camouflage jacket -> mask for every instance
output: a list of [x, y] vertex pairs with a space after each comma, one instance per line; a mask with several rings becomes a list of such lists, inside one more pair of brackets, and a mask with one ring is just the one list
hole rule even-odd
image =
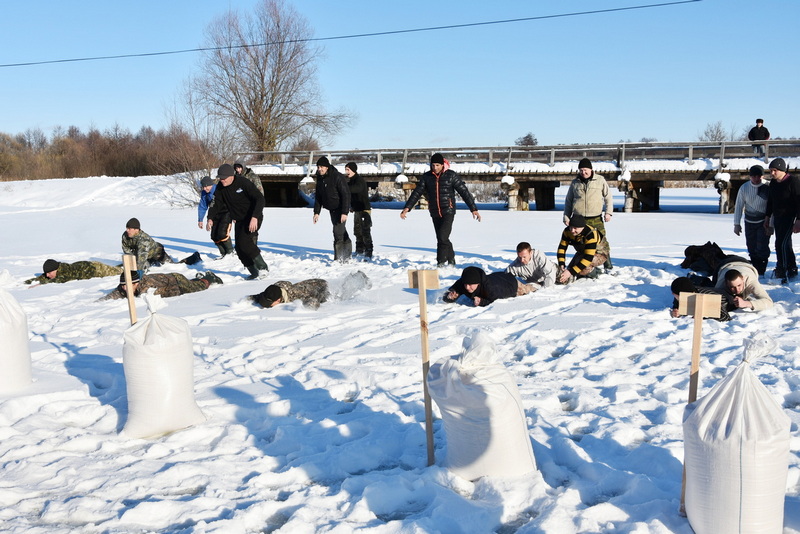
[[279, 281], [274, 284], [280, 287], [283, 295], [282, 302], [287, 302], [297, 300], [301, 300], [305, 306], [315, 309], [319, 308], [320, 304], [326, 301], [329, 295], [328, 283], [324, 280], [320, 279], [309, 279], [293, 284], [287, 281]]
[[256, 187], [260, 193], [264, 196], [264, 190], [263, 185], [260, 178], [256, 175], [252, 169], [248, 167], [244, 169], [244, 172], [240, 175], [252, 182]]
[[52, 283], [64, 283], [70, 281], [118, 275], [122, 272], [122, 267], [117, 267], [94, 261], [80, 261], [69, 264], [61, 262], [57, 270], [57, 275], [52, 279], [47, 278], [46, 273], [25, 281], [26, 284], [37, 282], [41, 284]]
[[[208, 286], [204, 281], [199, 279], [189, 280], [184, 275], [177, 273], [158, 273], [144, 275], [135, 291], [135, 296], [148, 292], [149, 289], [154, 288], [156, 294], [164, 298], [178, 296], [186, 293], [190, 293], [205, 290]], [[98, 300], [120, 299], [127, 298], [127, 294], [121, 283], [116, 289]]]
[[151, 263], [163, 261], [163, 257], [165, 253], [162, 245], [156, 241], [144, 231], [140, 231], [135, 237], [128, 237], [127, 232], [123, 232], [121, 241], [123, 254], [130, 254], [136, 256], [137, 269], [145, 270]]

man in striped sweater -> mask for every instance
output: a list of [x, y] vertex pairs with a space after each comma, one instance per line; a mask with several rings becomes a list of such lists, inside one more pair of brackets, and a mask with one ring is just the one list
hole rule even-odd
[[751, 262], [760, 276], [764, 275], [766, 270], [770, 254], [770, 236], [764, 228], [765, 214], [769, 192], [769, 186], [762, 180], [763, 168], [759, 165], [753, 165], [749, 171], [750, 180], [741, 186], [737, 194], [734, 213], [734, 232], [737, 236], [742, 234], [741, 220], [744, 215], [744, 230], [747, 247]]
[[[565, 284], [577, 278], [589, 277], [596, 278], [598, 272], [595, 268], [603, 264], [608, 259], [609, 247], [605, 237], [593, 227], [587, 225], [585, 218], [578, 214], [573, 214], [569, 222], [569, 226], [564, 230], [557, 250], [558, 272], [556, 282], [560, 284]], [[566, 264], [566, 251], [570, 245], [574, 247], [576, 252], [569, 264]]]

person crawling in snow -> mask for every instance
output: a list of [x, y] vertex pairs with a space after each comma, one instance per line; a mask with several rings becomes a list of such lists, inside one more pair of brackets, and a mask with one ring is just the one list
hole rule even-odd
[[475, 306], [487, 306], [497, 299], [511, 298], [529, 293], [533, 290], [533, 286], [522, 283], [512, 274], [505, 272], [498, 272], [487, 274], [478, 267], [471, 266], [464, 269], [461, 276], [447, 291], [443, 296], [444, 301], [450, 303], [455, 302], [462, 294], [472, 299]]
[[721, 295], [720, 313], [720, 317], [714, 319], [722, 322], [732, 320], [729, 312], [735, 310], [736, 306], [733, 302], [732, 298], [721, 290], [703, 286], [698, 286], [689, 277], [679, 277], [672, 282], [671, 289], [673, 300], [672, 306], [670, 311], [673, 318], [679, 317], [679, 295], [682, 293], [695, 293], [713, 295]]
[[319, 308], [320, 304], [327, 301], [329, 294], [328, 282], [322, 279], [308, 279], [294, 284], [287, 281], [279, 281], [269, 286], [263, 291], [256, 295], [252, 295], [248, 298], [263, 308], [271, 308], [283, 303], [287, 303], [296, 300], [301, 300], [304, 306], [314, 309]]
[[122, 268], [105, 264], [97, 261], [80, 261], [72, 263], [59, 262], [53, 259], [49, 259], [44, 262], [42, 270], [43, 274], [25, 281], [26, 284], [31, 284], [35, 282], [39, 284], [54, 283], [64, 283], [70, 281], [118, 275], [122, 272]]
[[[201, 291], [209, 288], [210, 284], [223, 284], [222, 280], [212, 272], [208, 271], [202, 276], [199, 272], [196, 278], [191, 280], [178, 273], [163, 273], [147, 274], [140, 277], [138, 271], [130, 271], [134, 295], [135, 296], [145, 293], [151, 288], [155, 289], [155, 294], [165, 298]], [[98, 300], [127, 299], [127, 286], [123, 272], [120, 276], [120, 282], [116, 289]]]

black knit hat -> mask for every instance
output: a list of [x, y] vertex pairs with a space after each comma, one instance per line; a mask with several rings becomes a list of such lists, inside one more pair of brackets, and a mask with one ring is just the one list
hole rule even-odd
[[327, 157], [323, 156], [317, 160], [316, 166], [321, 167], [329, 167], [331, 166], [329, 161]]
[[214, 184], [214, 180], [209, 176], [204, 176], [201, 180], [201, 187], [213, 186]]
[[583, 215], [577, 214], [573, 214], [569, 219], [569, 226], [575, 228], [581, 228], [587, 226], [586, 220]]
[[763, 167], [759, 165], [753, 165], [749, 170], [749, 175], [752, 176], [763, 176]]
[[439, 164], [444, 164], [444, 158], [442, 154], [440, 153], [435, 153], [431, 156], [430, 160], [430, 164], [438, 163]]
[[255, 300], [263, 307], [267, 308], [271, 307], [273, 303], [277, 300], [282, 298], [282, 292], [280, 287], [274, 284], [267, 287], [263, 292], [256, 296]]
[[[140, 281], [140, 277], [138, 271], [134, 270], [130, 271], [131, 282], [138, 282]], [[122, 284], [126, 283], [125, 276], [124, 270], [120, 275], [120, 283]]]
[[471, 266], [466, 268], [462, 271], [461, 280], [464, 285], [475, 284], [480, 284], [485, 276], [485, 272], [481, 269], [477, 267]]
[[348, 169], [352, 170], [354, 173], [357, 172], [358, 167], [356, 163], [354, 162], [348, 162], [345, 167]]
[[688, 277], [679, 277], [672, 282], [671, 287], [671, 291], [675, 294], [679, 294], [684, 292], [693, 293], [696, 291], [694, 285]]
[[60, 265], [58, 261], [51, 259], [48, 259], [44, 262], [42, 270], [44, 274], [58, 269]]
[[769, 165], [769, 169], [776, 169], [783, 172], [787, 172], [787, 167], [784, 159], [782, 158], [775, 158]]
[[235, 175], [235, 171], [232, 165], [226, 163], [220, 166], [217, 173], [217, 178], [225, 178], [230, 177]]
[[584, 158], [579, 161], [578, 166], [579, 169], [584, 168], [593, 169], [591, 161], [588, 158]]
[[132, 218], [128, 220], [126, 224], [126, 228], [139, 229], [141, 228], [140, 221], [136, 218]]

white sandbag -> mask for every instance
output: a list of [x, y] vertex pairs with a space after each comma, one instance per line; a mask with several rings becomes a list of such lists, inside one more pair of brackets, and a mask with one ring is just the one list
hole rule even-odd
[[775, 342], [764, 334], [746, 341], [744, 361], [730, 374], [713, 387], [708, 394], [686, 408], [683, 421], [686, 478], [685, 508], [690, 525], [697, 534], [741, 533], [765, 534], [782, 532], [786, 483], [788, 474], [790, 442], [790, 419], [750, 369], [750, 361], [775, 349]]
[[465, 337], [461, 355], [431, 365], [427, 378], [430, 395], [440, 409], [444, 425], [447, 443], [446, 467], [460, 477], [471, 480], [486, 476], [498, 477], [519, 476], [537, 470], [528, 432], [524, 410], [515, 380], [502, 364], [495, 362], [496, 352], [494, 344], [487, 334], [479, 332], [472, 337]]
[[27, 387], [31, 382], [31, 359], [27, 318], [26, 314], [16, 299], [6, 290], [0, 288], [0, 338], [3, 346], [0, 352], [0, 393], [10, 393]]
[[133, 438], [155, 437], [199, 423], [206, 420], [195, 401], [194, 392], [192, 339], [188, 324], [182, 319], [156, 313], [163, 299], [153, 294], [149, 294], [144, 296], [151, 313], [149, 317], [136, 323], [124, 333], [123, 366], [127, 386], [128, 416], [122, 435]]

